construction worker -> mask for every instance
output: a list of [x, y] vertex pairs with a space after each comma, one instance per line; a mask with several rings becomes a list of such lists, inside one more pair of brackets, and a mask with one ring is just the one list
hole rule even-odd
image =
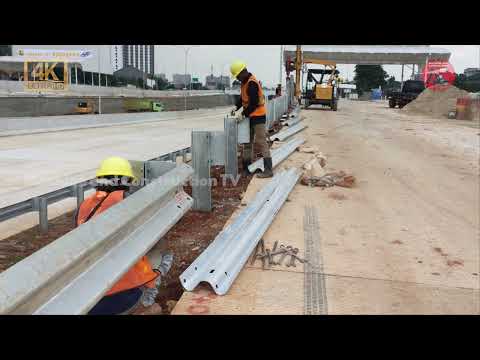
[[[127, 314], [133, 312], [141, 304], [145, 306], [153, 305], [160, 279], [160, 274], [165, 274], [171, 266], [171, 258], [158, 269], [153, 269], [148, 257], [143, 256], [128, 272], [124, 274], [95, 306], [90, 310], [89, 314], [98, 315], [104, 315]], [[95, 194], [84, 200], [75, 214], [75, 222], [78, 227], [116, 204], [120, 202], [128, 196], [130, 187], [134, 178], [131, 165], [128, 160], [118, 157], [110, 157], [103, 160], [96, 174], [97, 185]]]
[[268, 143], [265, 125], [266, 121], [266, 116], [265, 99], [260, 82], [248, 71], [245, 63], [241, 61], [236, 61], [231, 64], [230, 69], [232, 76], [241, 82], [241, 95], [235, 107], [232, 111], [232, 117], [241, 107], [243, 108], [242, 115], [250, 119], [250, 143], [245, 145], [244, 151], [243, 166], [244, 171], [248, 173], [247, 167], [251, 164], [254, 155], [254, 143], [258, 146], [264, 159], [264, 172], [256, 175], [261, 178], [273, 177], [272, 164], [272, 160]]

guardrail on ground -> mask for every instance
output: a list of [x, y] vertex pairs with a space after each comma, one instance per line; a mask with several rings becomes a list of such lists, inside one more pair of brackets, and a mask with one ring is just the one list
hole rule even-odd
[[148, 252], [179, 219], [191, 208], [193, 201], [181, 188], [194, 172], [187, 164], [180, 164], [128, 197], [123, 201], [24, 259], [0, 274], [0, 314], [86, 314], [118, 280], [144, 255]]
[[[0, 208], [0, 222], [25, 214], [31, 212], [38, 212], [39, 218], [40, 231], [44, 233], [48, 231], [48, 205], [52, 204], [65, 199], [73, 197], [76, 197], [77, 201], [77, 207], [84, 201], [84, 192], [93, 188], [94, 180], [96, 179], [91, 179], [68, 186], [15, 204]], [[191, 152], [191, 148], [190, 147], [168, 153], [149, 160], [166, 160], [175, 162], [177, 157], [182, 156], [184, 161], [186, 160], [186, 154]], [[149, 174], [145, 174], [148, 179]]]
[[207, 281], [218, 295], [226, 294], [251, 254], [256, 245], [270, 225], [286, 199], [300, 177], [300, 173], [297, 169], [293, 168], [286, 171], [282, 171], [275, 175], [260, 191], [251, 203], [236, 217], [234, 222], [224, 229], [202, 253], [180, 276], [180, 282], [186, 290], [191, 291], [202, 281]]

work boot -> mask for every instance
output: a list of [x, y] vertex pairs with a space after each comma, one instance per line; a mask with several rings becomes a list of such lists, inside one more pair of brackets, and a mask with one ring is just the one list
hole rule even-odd
[[264, 171], [261, 173], [257, 174], [257, 177], [260, 178], [268, 178], [273, 177], [272, 164], [272, 158], [270, 157], [268, 158], [264, 158]]
[[243, 171], [243, 175], [246, 176], [250, 175], [250, 173], [248, 169], [248, 167], [251, 163], [251, 160], [249, 159], [244, 159], [242, 163]]

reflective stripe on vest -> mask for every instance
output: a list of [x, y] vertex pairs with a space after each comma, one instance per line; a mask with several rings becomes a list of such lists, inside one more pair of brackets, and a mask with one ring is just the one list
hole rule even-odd
[[[143, 285], [153, 288], [155, 286], [154, 281], [157, 278], [158, 274], [154, 272], [150, 263], [147, 257], [143, 256], [127, 273], [126, 272], [105, 295], [111, 295], [123, 291], [139, 287]], [[124, 199], [124, 190], [119, 190], [110, 193], [99, 191], [89, 197], [80, 205], [77, 218], [77, 226], [82, 224], [88, 219], [89, 215], [91, 218], [96, 216]], [[93, 215], [90, 215], [95, 208], [100, 202], [102, 202]]]
[[256, 83], [258, 88], [258, 94], [259, 102], [258, 107], [248, 116], [253, 117], [258, 116], [262, 116], [266, 115], [265, 100], [262, 87], [254, 75], [251, 75], [247, 82], [241, 85], [241, 95], [242, 105], [245, 110], [248, 106], [249, 102], [248, 89], [248, 84], [252, 81]]

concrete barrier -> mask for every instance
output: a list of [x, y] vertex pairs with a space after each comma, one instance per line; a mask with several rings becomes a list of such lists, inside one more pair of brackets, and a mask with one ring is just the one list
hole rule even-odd
[[[75, 108], [80, 101], [91, 101], [94, 106], [94, 111], [98, 111], [98, 106], [99, 98], [94, 96], [87, 97], [79, 96], [46, 97], [30, 96], [9, 96], [7, 97], [0, 97], [0, 117], [15, 117], [48, 116], [74, 114]], [[191, 96], [187, 97], [187, 110], [225, 106], [234, 104], [234, 95], [221, 94], [220, 95], [198, 96]], [[124, 113], [123, 102], [129, 97], [101, 97], [102, 113], [108, 114], [115, 113]], [[184, 97], [146, 97], [145, 99], [163, 103], [165, 111], [176, 111], [185, 109], [185, 101]]]

